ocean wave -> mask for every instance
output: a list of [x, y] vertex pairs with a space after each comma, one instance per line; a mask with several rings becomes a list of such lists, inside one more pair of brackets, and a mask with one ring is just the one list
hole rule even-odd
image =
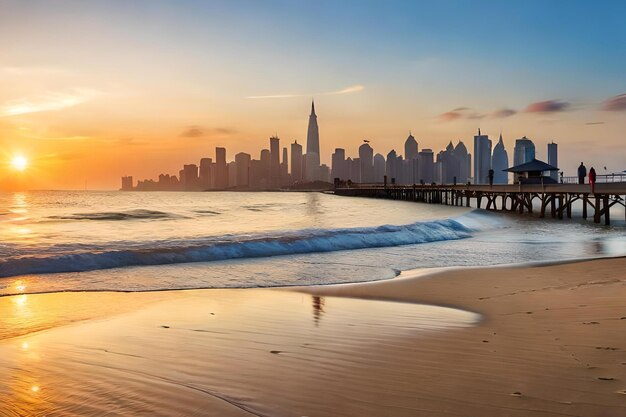
[[131, 220], [142, 219], [142, 220], [149, 219], [166, 219], [179, 218], [180, 216], [165, 212], [143, 209], [132, 210], [119, 212], [102, 212], [82, 213], [78, 213], [66, 215], [50, 216], [47, 218], [57, 220], [82, 220], [111, 221]]
[[134, 266], [158, 265], [197, 262], [206, 262], [233, 259], [266, 257], [284, 255], [396, 246], [459, 239], [470, 237], [474, 229], [454, 219], [446, 219], [403, 225], [387, 225], [375, 227], [332, 229], [309, 229], [261, 235], [230, 235], [185, 241], [151, 242], [152, 246], [147, 248], [119, 249], [102, 248], [95, 250], [63, 254], [51, 254], [46, 256], [10, 258], [0, 261], [0, 277], [47, 273], [76, 272]]

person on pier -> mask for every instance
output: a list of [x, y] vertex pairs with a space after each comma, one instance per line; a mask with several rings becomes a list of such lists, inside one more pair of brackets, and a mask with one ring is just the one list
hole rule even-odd
[[595, 188], [596, 176], [596, 172], [594, 168], [592, 166], [589, 171], [589, 182], [591, 189], [591, 193], [594, 194], [595, 194]]
[[584, 180], [587, 175], [587, 171], [585, 166], [584, 165], [582, 161], [580, 165], [578, 168], [578, 174], [579, 184], [584, 184]]

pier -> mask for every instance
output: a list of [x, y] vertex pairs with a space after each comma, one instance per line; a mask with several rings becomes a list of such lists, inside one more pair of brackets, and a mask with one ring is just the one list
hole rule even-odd
[[617, 204], [625, 207], [624, 215], [626, 220], [626, 182], [615, 182], [613, 183], [599, 183], [595, 185], [595, 193], [591, 193], [590, 184], [551, 184], [547, 185], [535, 184], [479, 185], [396, 185], [370, 184], [353, 184], [347, 188], [335, 187], [334, 194], [342, 196], [379, 198], [456, 206], [473, 207], [487, 210], [537, 214], [541, 218], [548, 216], [557, 219], [572, 218], [573, 204], [579, 201], [582, 205], [582, 219], [593, 219], [594, 223], [603, 223], [608, 226], [611, 220], [610, 209]]

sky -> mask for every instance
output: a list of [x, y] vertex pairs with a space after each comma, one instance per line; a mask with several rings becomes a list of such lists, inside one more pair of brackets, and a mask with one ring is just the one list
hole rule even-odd
[[[182, 165], [215, 155], [215, 146], [226, 146], [228, 160], [242, 150], [257, 158], [261, 149], [269, 147], [269, 137], [277, 133], [284, 147], [295, 140], [305, 144], [311, 98], [315, 99], [319, 125], [322, 162], [329, 163], [334, 148], [342, 147], [353, 157], [364, 138], [369, 140], [376, 151], [385, 155], [394, 147], [401, 155], [404, 141], [411, 131], [422, 148], [442, 149], [449, 142], [464, 141], [471, 152], [478, 127], [495, 142], [501, 132], [511, 160], [515, 139], [526, 136], [535, 142], [539, 159], [546, 159], [546, 143], [559, 143], [559, 165], [566, 175], [574, 175], [580, 160], [602, 173], [626, 170], [626, 1], [547, 1], [270, 1], [108, 0], [104, 1], [2, 0], [0, 10], [0, 190], [21, 187], [37, 189], [118, 189], [121, 175], [132, 175], [136, 179], [155, 178], [160, 173], [176, 174]], [[28, 159], [28, 168], [20, 173], [9, 162], [18, 154]]]

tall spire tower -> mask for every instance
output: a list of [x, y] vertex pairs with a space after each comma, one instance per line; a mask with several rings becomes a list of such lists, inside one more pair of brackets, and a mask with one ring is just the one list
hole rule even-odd
[[319, 134], [318, 125], [317, 121], [317, 117], [315, 113], [314, 101], [312, 99], [311, 113], [309, 117], [307, 136], [306, 153], [309, 154], [315, 154], [315, 165], [318, 166], [320, 165], [320, 157]]

